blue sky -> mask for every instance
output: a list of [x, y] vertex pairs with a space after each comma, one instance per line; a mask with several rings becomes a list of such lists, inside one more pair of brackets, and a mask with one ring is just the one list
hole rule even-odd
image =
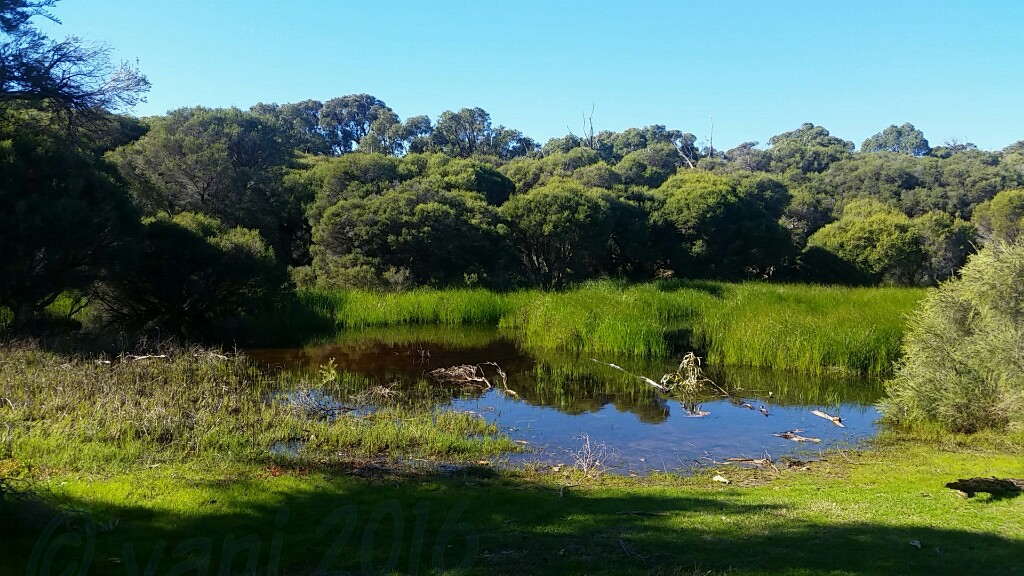
[[493, 123], [516, 128], [542, 142], [583, 128], [583, 116], [593, 110], [594, 129], [619, 130], [656, 123], [696, 134], [704, 144], [713, 133], [715, 148], [724, 149], [752, 139], [766, 145], [769, 137], [811, 121], [856, 144], [892, 123], [912, 122], [936, 145], [950, 139], [969, 140], [984, 149], [999, 149], [1024, 138], [1024, 40], [1024, 1], [693, 1], [423, 0], [419, 1], [233, 0], [61, 0], [53, 11], [64, 24], [44, 29], [53, 36], [74, 35], [111, 44], [118, 58], [137, 60], [154, 85], [146, 103], [134, 109], [137, 115], [159, 114], [185, 105], [248, 107], [257, 102], [288, 102], [366, 92], [381, 98], [402, 117], [479, 106], [490, 112]]

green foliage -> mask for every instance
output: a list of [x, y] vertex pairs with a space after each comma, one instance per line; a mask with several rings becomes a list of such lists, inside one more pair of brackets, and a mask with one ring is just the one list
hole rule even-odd
[[1024, 243], [1013, 244], [995, 243], [972, 256], [958, 278], [945, 283], [930, 293], [920, 308], [911, 318], [903, 350], [904, 357], [893, 379], [887, 383], [889, 397], [882, 407], [888, 421], [908, 426], [940, 425], [949, 431], [970, 433], [988, 428], [1020, 430], [1024, 423], [1024, 270]]
[[897, 210], [889, 208], [875, 201], [864, 200], [852, 202], [845, 208], [843, 218], [822, 228], [808, 239], [808, 247], [819, 247], [836, 255], [876, 281], [891, 284], [911, 284], [919, 272], [924, 256], [924, 251], [919, 236], [909, 217]]
[[43, 122], [47, 118], [9, 113], [0, 118], [0, 267], [0, 306], [11, 309], [15, 326], [24, 326], [66, 290], [85, 290], [116, 267], [120, 252], [135, 225], [136, 216], [128, 196], [120, 187], [109, 166], [77, 147], [77, 142], [48, 128]]
[[492, 126], [490, 116], [484, 109], [477, 108], [462, 108], [457, 112], [445, 111], [438, 118], [429, 139], [428, 150], [440, 152], [450, 156], [466, 158], [475, 155], [493, 156], [506, 160], [525, 155], [535, 150], [538, 146], [532, 139], [515, 130], [500, 126]]
[[923, 291], [898, 288], [853, 288], [746, 283], [727, 286], [722, 301], [703, 308], [699, 321], [694, 323], [694, 346], [707, 350], [708, 361], [716, 365], [747, 366], [777, 370], [794, 370], [809, 373], [887, 374], [898, 357], [906, 316], [922, 298]]
[[854, 268], [861, 274], [875, 282], [906, 285], [931, 285], [950, 277], [964, 262], [973, 249], [975, 230], [969, 223], [940, 212], [930, 212], [915, 218], [909, 218], [904, 213], [873, 200], [864, 199], [851, 202], [844, 209], [842, 219], [825, 226], [808, 239], [808, 249], [823, 249]]
[[765, 208], [776, 209], [771, 204], [771, 196], [775, 193], [761, 192], [756, 185], [745, 189], [746, 194], [738, 190], [734, 180], [703, 171], [687, 171], [674, 176], [658, 189], [657, 193], [665, 198], [664, 204], [652, 218], [655, 223], [674, 230], [675, 235], [668, 250], [671, 266], [678, 275], [727, 278], [735, 278], [749, 275], [768, 276], [789, 251], [790, 242], [788, 234]]
[[979, 236], [988, 243], [1001, 242], [1011, 243], [1024, 238], [1024, 188], [1001, 191], [990, 200], [978, 205], [974, 212], [973, 220], [978, 228]]
[[376, 196], [342, 200], [327, 209], [313, 228], [313, 264], [319, 282], [326, 285], [363, 287], [388, 286], [401, 289], [407, 283], [444, 285], [463, 283], [467, 274], [474, 275], [482, 282], [495, 281], [502, 262], [495, 210], [477, 193], [436, 189], [425, 181], [413, 180], [401, 184], [393, 190]]
[[682, 165], [682, 161], [675, 147], [669, 144], [656, 144], [628, 153], [615, 167], [615, 171], [619, 173], [624, 184], [631, 185], [639, 185], [656, 188], [664, 183]]
[[853, 143], [830, 135], [826, 128], [805, 122], [801, 127], [795, 130], [774, 136], [768, 141], [771, 147], [768, 151], [770, 158], [770, 165], [773, 171], [783, 173], [789, 170], [796, 170], [804, 174], [823, 172], [833, 164], [848, 158], [855, 148]]
[[99, 295], [110, 322], [120, 327], [138, 331], [155, 329], [191, 337], [211, 337], [221, 323], [274, 306], [287, 291], [287, 274], [276, 263], [272, 253], [256, 231], [237, 227], [228, 228], [212, 217], [194, 213], [183, 213], [171, 218], [164, 216], [146, 220], [133, 256], [106, 283]]
[[334, 317], [339, 329], [420, 325], [461, 326], [475, 324], [496, 326], [533, 354], [597, 354], [604, 358], [662, 358], [674, 352], [672, 341], [681, 337], [688, 348], [703, 350], [714, 365], [743, 366], [811, 373], [886, 374], [898, 355], [905, 317], [924, 296], [919, 289], [819, 287], [754, 283], [733, 284], [692, 281], [670, 281], [632, 285], [605, 281], [587, 283], [558, 293], [533, 290], [499, 293], [476, 289], [415, 290], [395, 293], [360, 291], [313, 292], [303, 297], [318, 300], [322, 316]]
[[922, 132], [909, 123], [905, 123], [900, 126], [892, 125], [865, 140], [860, 148], [864, 152], [870, 153], [883, 151], [916, 156], [922, 156], [928, 154], [931, 149], [926, 138]]
[[256, 229], [269, 241], [282, 261], [290, 261], [295, 242], [303, 226], [303, 189], [283, 186], [283, 168], [290, 158], [290, 150], [282, 137], [279, 126], [263, 116], [235, 109], [212, 109], [197, 107], [174, 110], [165, 117], [154, 118], [148, 133], [138, 140], [113, 152], [109, 156], [129, 183], [137, 204], [148, 216], [160, 213], [176, 214], [189, 211], [209, 214], [231, 227], [238, 226]]
[[499, 209], [504, 222], [501, 227], [519, 258], [524, 272], [532, 282], [545, 288], [559, 288], [572, 279], [585, 277], [593, 261], [598, 258], [606, 244], [611, 225], [609, 205], [598, 192], [571, 181], [557, 180], [524, 194], [516, 195]]

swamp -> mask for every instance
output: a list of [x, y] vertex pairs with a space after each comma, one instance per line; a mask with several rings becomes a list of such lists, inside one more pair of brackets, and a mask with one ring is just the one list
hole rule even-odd
[[[212, 576], [537, 574], [683, 576], [1024, 575], [1024, 143], [1013, 98], [1020, 60], [1019, 6], [816, 5], [814, 11], [794, 3], [590, 3], [585, 11], [562, 3], [299, 3], [223, 1], [192, 4], [2, 0], [0, 4], [0, 576]], [[676, 30], [702, 50], [680, 50], [654, 39]], [[857, 137], [857, 143], [803, 118], [816, 114]], [[933, 137], [909, 122], [888, 125], [893, 114], [914, 115]], [[657, 117], [689, 123], [690, 131], [644, 122]], [[970, 130], [984, 139], [934, 138]], [[540, 141], [498, 119], [542, 133]]]

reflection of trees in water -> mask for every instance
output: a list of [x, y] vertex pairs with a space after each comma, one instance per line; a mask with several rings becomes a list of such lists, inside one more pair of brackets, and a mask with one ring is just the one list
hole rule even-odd
[[[339, 371], [357, 373], [361, 378], [346, 378], [345, 395], [358, 394], [361, 389], [380, 383], [402, 393], [405, 403], [446, 403], [455, 398], [474, 398], [484, 395], [484, 387], [438, 383], [426, 377], [426, 373], [436, 368], [496, 361], [509, 375], [509, 385], [522, 400], [532, 405], [551, 407], [568, 414], [596, 412], [611, 404], [618, 410], [633, 413], [643, 422], [656, 423], [665, 421], [669, 415], [669, 405], [666, 398], [634, 375], [642, 375], [657, 381], [663, 374], [676, 369], [677, 359], [633, 360], [622, 363], [627, 374], [584, 356], [544, 353], [531, 357], [512, 342], [501, 338], [495, 328], [421, 326], [401, 328], [372, 329], [344, 334], [329, 344], [298, 349], [253, 351], [252, 356], [265, 365], [316, 374], [318, 369], [333, 358]], [[713, 371], [709, 376], [736, 399], [758, 399], [780, 405], [836, 406], [840, 403], [871, 404], [881, 398], [881, 381], [840, 376], [810, 377], [789, 373], [739, 368]], [[697, 412], [701, 403], [722, 398], [720, 393], [710, 390], [693, 398], [684, 398], [684, 407]]]

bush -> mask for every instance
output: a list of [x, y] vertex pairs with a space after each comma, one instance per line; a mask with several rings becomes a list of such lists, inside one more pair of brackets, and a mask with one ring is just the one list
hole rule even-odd
[[932, 291], [910, 321], [908, 334], [903, 346], [904, 356], [895, 376], [886, 386], [890, 397], [881, 406], [887, 420], [902, 425], [936, 423], [951, 431], [969, 433], [988, 428], [1003, 429], [1024, 427], [1024, 243], [996, 244], [971, 257], [958, 279], [949, 281]]
[[214, 218], [194, 213], [183, 213], [171, 218], [164, 216], [147, 220], [136, 253], [112, 276], [98, 295], [111, 324], [133, 331], [157, 329], [188, 337], [206, 338], [213, 335], [223, 321], [236, 319], [278, 305], [289, 291], [287, 272], [276, 264], [273, 254], [256, 231], [242, 228], [228, 228]]

